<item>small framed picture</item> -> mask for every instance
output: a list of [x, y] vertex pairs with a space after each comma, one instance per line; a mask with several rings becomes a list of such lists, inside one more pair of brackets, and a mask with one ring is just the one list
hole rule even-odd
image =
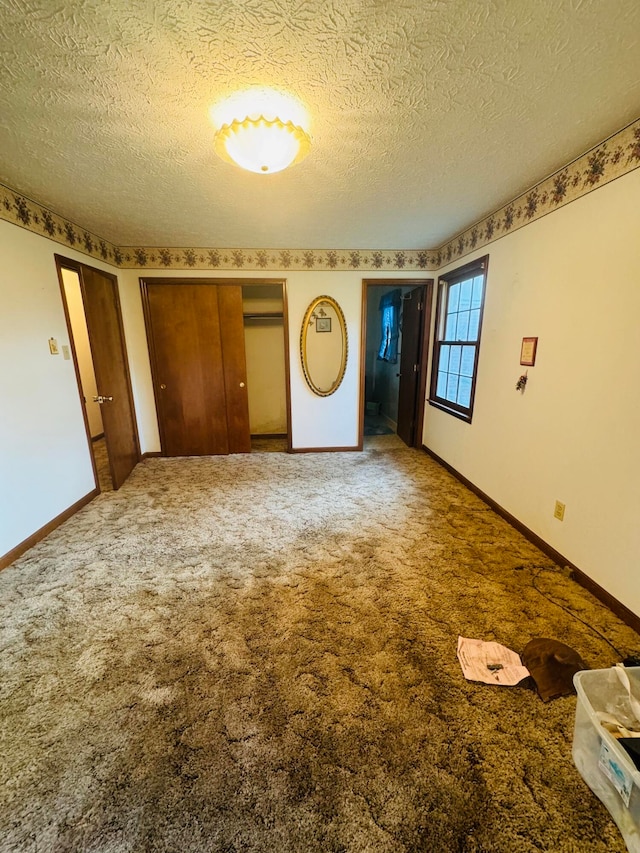
[[331, 332], [331, 317], [318, 317], [316, 321], [316, 332]]
[[522, 340], [520, 362], [521, 365], [528, 366], [534, 366], [535, 364], [538, 337], [524, 337]]

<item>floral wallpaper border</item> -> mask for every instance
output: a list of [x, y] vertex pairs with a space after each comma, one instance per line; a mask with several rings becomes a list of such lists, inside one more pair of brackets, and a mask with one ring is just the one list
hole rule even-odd
[[435, 253], [438, 268], [445, 265], [518, 229], [610, 182], [640, 166], [640, 119], [638, 119], [518, 197], [446, 242]]
[[640, 118], [515, 199], [454, 237], [439, 248], [419, 250], [362, 250], [242, 249], [151, 247], [118, 247], [10, 188], [0, 184], [0, 218], [90, 256], [121, 268], [142, 269], [280, 271], [284, 270], [335, 271], [406, 271], [435, 270], [520, 228], [608, 183], [640, 166]]
[[120, 266], [121, 255], [118, 247], [87, 230], [53, 212], [41, 204], [0, 183], [0, 219], [13, 223], [39, 235], [49, 238], [69, 248], [75, 249], [89, 256]]
[[412, 270], [436, 270], [436, 253], [429, 250], [347, 250], [249, 249], [173, 248], [156, 248], [122, 247], [123, 259], [122, 267], [145, 268], [228, 270], [272, 271], [293, 270], [328, 271], [361, 270], [381, 270], [385, 271]]

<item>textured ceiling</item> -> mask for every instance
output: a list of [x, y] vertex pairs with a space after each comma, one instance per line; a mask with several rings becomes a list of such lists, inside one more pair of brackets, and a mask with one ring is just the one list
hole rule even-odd
[[[0, 0], [0, 180], [115, 244], [231, 247], [426, 248], [438, 245], [640, 115], [640, 2], [631, 0], [206, 0]], [[239, 88], [257, 85], [283, 87], [304, 101], [312, 116], [313, 151], [303, 163], [278, 175], [251, 175], [218, 160], [213, 151], [209, 106]]]

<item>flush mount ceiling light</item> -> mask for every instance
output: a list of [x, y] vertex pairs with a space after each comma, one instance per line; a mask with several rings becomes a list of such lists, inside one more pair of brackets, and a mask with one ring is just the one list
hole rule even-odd
[[214, 144], [216, 152], [223, 160], [236, 164], [242, 168], [260, 174], [272, 174], [298, 163], [309, 153], [311, 140], [308, 131], [309, 122], [307, 113], [303, 106], [289, 95], [270, 89], [254, 89], [234, 95], [211, 110], [211, 116], [216, 129]]

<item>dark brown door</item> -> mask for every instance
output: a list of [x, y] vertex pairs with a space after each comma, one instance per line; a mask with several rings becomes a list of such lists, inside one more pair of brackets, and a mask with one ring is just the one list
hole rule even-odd
[[402, 332], [398, 405], [397, 434], [408, 446], [414, 446], [416, 437], [418, 390], [420, 386], [421, 344], [423, 333], [424, 299], [424, 288], [420, 286], [411, 291], [403, 297], [402, 318]]
[[119, 489], [140, 459], [139, 447], [128, 368], [116, 278], [99, 270], [80, 264], [78, 269], [98, 393], [104, 400], [101, 407], [105, 439], [114, 489]]
[[199, 283], [169, 282], [155, 283], [147, 281], [143, 287], [145, 309], [162, 450], [165, 456], [211, 455], [250, 451], [250, 436], [242, 312], [242, 292], [240, 286]]

